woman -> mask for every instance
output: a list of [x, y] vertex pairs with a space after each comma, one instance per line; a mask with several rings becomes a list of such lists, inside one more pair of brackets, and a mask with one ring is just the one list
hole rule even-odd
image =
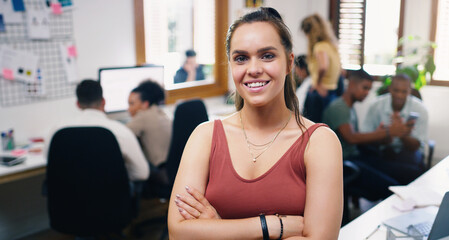
[[135, 88], [131, 92], [128, 99], [129, 106], [128, 111], [133, 118], [126, 124], [138, 138], [146, 158], [150, 165], [150, 177], [146, 183], [144, 193], [151, 196], [155, 195], [160, 196], [168, 197], [169, 193], [168, 186], [168, 179], [165, 166], [170, 144], [172, 128], [172, 122], [158, 105], [164, 101], [165, 97], [163, 88], [157, 83], [151, 80], [147, 80], [142, 82]]
[[304, 112], [309, 119], [316, 122], [321, 122], [322, 114], [325, 108], [337, 95], [336, 90], [337, 90], [339, 78], [341, 74], [341, 67], [336, 38], [328, 25], [318, 14], [314, 14], [305, 18], [301, 24], [301, 28], [308, 38], [308, 57], [307, 62], [312, 81], [312, 86], [306, 100]]
[[169, 207], [168, 220], [170, 239], [276, 239], [280, 238], [299, 239], [315, 238], [320, 239], [336, 239], [340, 227], [342, 208], [342, 172], [341, 147], [334, 133], [328, 128], [310, 121], [300, 116], [291, 73], [294, 58], [290, 33], [277, 11], [271, 8], [263, 8], [242, 17], [230, 27], [227, 37], [227, 51], [233, 79], [236, 86], [236, 105], [238, 112], [221, 121], [209, 122], [198, 126], [192, 134], [186, 145], [175, 182]]

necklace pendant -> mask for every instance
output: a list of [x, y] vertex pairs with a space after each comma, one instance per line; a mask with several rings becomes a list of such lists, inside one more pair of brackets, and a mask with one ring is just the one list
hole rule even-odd
[[256, 161], [256, 158], [253, 158], [253, 163], [257, 162]]

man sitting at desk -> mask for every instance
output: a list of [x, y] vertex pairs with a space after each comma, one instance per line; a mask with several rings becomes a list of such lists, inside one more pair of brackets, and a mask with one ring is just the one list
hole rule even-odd
[[130, 181], [141, 181], [146, 180], [149, 176], [149, 166], [133, 132], [124, 125], [116, 121], [108, 119], [104, 112], [105, 101], [102, 95], [102, 90], [101, 86], [97, 81], [91, 80], [84, 80], [76, 87], [77, 106], [82, 110], [78, 116], [64, 121], [60, 123], [52, 129], [47, 142], [46, 153], [48, 150], [48, 146], [53, 135], [59, 130], [67, 127], [90, 126], [97, 126], [105, 128], [111, 131], [116, 138], [124, 158], [126, 167]]
[[363, 131], [372, 131], [378, 127], [381, 123], [389, 127], [398, 126], [403, 129], [403, 134], [399, 136], [392, 135], [388, 143], [379, 146], [380, 154], [383, 161], [376, 164], [384, 172], [386, 172], [403, 184], [407, 184], [424, 172], [423, 151], [427, 137], [428, 125], [428, 112], [421, 100], [411, 95], [411, 83], [410, 78], [406, 75], [397, 75], [392, 78], [392, 82], [389, 88], [389, 93], [378, 97], [376, 101], [370, 106], [362, 128]]
[[193, 50], [187, 50], [185, 54], [186, 55], [186, 59], [182, 67], [179, 70], [178, 69], [174, 78], [174, 83], [189, 82], [197, 80], [201, 80], [205, 79], [204, 73], [203, 72], [202, 65], [197, 64], [196, 61], [196, 52]]
[[[375, 169], [370, 163], [379, 161], [377, 157], [363, 154], [359, 151], [359, 147], [363, 144], [367, 144], [379, 142], [386, 140], [389, 136], [388, 130], [379, 124], [373, 131], [366, 133], [360, 133], [358, 129], [358, 120], [354, 105], [356, 102], [360, 102], [364, 100], [368, 94], [372, 86], [373, 78], [363, 70], [358, 70], [350, 73], [348, 86], [343, 95], [331, 103], [325, 110], [323, 114], [323, 122], [329, 125], [330, 128], [335, 131], [341, 143], [343, 152], [343, 159], [353, 161], [361, 170], [360, 178], [350, 187], [361, 196], [369, 200], [374, 201], [388, 197], [392, 193], [388, 190], [388, 186], [395, 185], [399, 183], [389, 176]], [[392, 135], [400, 134], [396, 128], [391, 128], [390, 131]]]

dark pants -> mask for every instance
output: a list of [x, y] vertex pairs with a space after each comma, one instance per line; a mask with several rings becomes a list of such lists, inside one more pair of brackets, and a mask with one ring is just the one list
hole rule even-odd
[[322, 116], [323, 112], [328, 105], [334, 100], [338, 97], [342, 95], [344, 91], [344, 79], [341, 75], [338, 80], [337, 86], [336, 90], [329, 91], [327, 96], [323, 97], [315, 90], [311, 92], [308, 92], [305, 100], [304, 105], [303, 115], [310, 120], [316, 122], [322, 122]]
[[355, 156], [348, 159], [358, 166], [360, 170], [360, 174], [357, 179], [349, 184], [346, 188], [345, 191], [348, 195], [352, 195], [365, 198], [371, 201], [375, 201], [384, 199], [392, 194], [388, 189], [389, 186], [398, 185], [400, 184], [395, 179], [384, 173], [376, 169], [368, 164], [359, 156]]
[[323, 97], [315, 90], [308, 92], [304, 103], [304, 108], [303, 113], [304, 117], [305, 117], [314, 122], [322, 122], [322, 116], [324, 109], [328, 106], [330, 102], [337, 98], [336, 90], [330, 91], [328, 91], [328, 95], [325, 97]]
[[169, 185], [168, 177], [166, 169], [166, 164], [164, 163], [156, 167], [150, 163], [150, 175], [149, 179], [145, 182], [142, 195], [146, 198], [169, 198], [171, 193], [171, 189]]
[[[382, 151], [378, 151], [378, 153], [371, 151], [367, 152], [362, 151], [362, 157], [365, 163], [376, 169], [381, 172], [386, 174], [401, 184], [405, 185], [409, 183], [418, 177], [425, 172], [424, 159], [423, 153], [419, 150], [414, 152], [409, 151], [404, 149], [398, 153], [394, 152], [392, 149], [388, 148]], [[377, 155], [379, 157], [369, 157], [373, 155]]]

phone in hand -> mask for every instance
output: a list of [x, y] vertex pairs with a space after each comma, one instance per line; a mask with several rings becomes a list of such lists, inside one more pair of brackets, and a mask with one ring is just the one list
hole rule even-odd
[[410, 112], [410, 113], [406, 121], [406, 123], [410, 125], [415, 125], [411, 123], [408, 122], [415, 120], [417, 120], [419, 117], [419, 113], [415, 112]]

